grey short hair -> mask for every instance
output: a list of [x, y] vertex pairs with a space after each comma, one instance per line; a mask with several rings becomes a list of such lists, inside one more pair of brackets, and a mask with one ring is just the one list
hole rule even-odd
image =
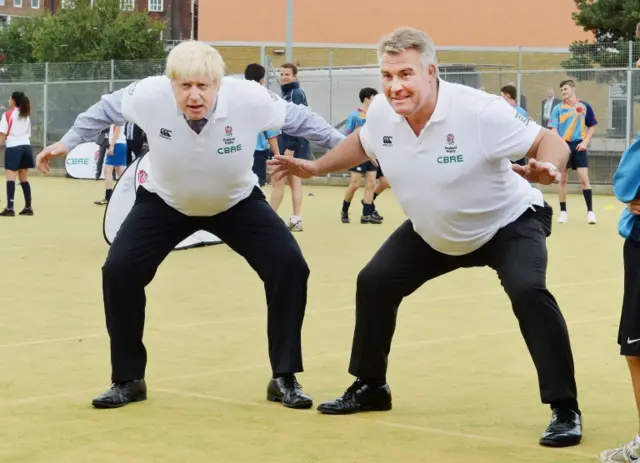
[[436, 47], [430, 36], [424, 32], [410, 27], [399, 27], [389, 34], [383, 37], [379, 44], [378, 51], [378, 57], [380, 61], [385, 53], [394, 54], [398, 54], [411, 49], [416, 50], [421, 56], [426, 67], [431, 64], [437, 65]]

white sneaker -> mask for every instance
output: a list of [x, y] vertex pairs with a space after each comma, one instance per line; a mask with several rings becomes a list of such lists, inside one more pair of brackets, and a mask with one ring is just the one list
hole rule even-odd
[[291, 217], [288, 224], [288, 228], [293, 232], [299, 232], [303, 231], [303, 227], [302, 222], [300, 219], [294, 221]]
[[561, 211], [560, 214], [558, 221], [558, 223], [567, 223], [568, 221], [568, 215], [567, 211]]
[[591, 224], [596, 224], [597, 222], [595, 214], [593, 211], [589, 211], [588, 214], [588, 223]]
[[635, 439], [630, 442], [617, 449], [603, 451], [600, 455], [599, 458], [600, 463], [630, 463], [640, 461], [640, 446]]

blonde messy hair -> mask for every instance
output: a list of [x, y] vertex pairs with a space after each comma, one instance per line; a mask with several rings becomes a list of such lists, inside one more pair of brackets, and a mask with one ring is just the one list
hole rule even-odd
[[411, 49], [417, 51], [421, 56], [426, 68], [431, 64], [437, 65], [436, 47], [430, 36], [424, 32], [410, 27], [399, 27], [389, 34], [383, 37], [379, 44], [378, 51], [378, 58], [380, 62], [384, 54], [398, 54]]
[[168, 55], [166, 66], [166, 74], [170, 79], [185, 78], [196, 76], [204, 76], [211, 79], [215, 82], [220, 83], [225, 73], [225, 64], [223, 59], [216, 49], [204, 43], [196, 41], [185, 41], [173, 48]]

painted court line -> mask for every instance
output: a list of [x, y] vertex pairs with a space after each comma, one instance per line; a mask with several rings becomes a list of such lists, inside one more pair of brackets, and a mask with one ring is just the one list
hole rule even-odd
[[[383, 420], [373, 420], [352, 415], [348, 417], [342, 417], [342, 419], [357, 420], [361, 422], [382, 426], [443, 436], [461, 438], [459, 439], [471, 440], [504, 446], [540, 451], [566, 454], [575, 456], [595, 458], [593, 454], [565, 448], [553, 449], [546, 449], [537, 445], [525, 444], [508, 440], [485, 436], [441, 429], [414, 425]], [[275, 409], [274, 405], [262, 402], [258, 402], [244, 401], [230, 398], [175, 389], [157, 388], [156, 391], [163, 393], [185, 398], [192, 398], [243, 406], [253, 406], [263, 408]], [[326, 417], [327, 420], [334, 419], [341, 419], [341, 417]]]
[[[179, 329], [198, 327], [221, 324], [227, 324], [260, 321], [266, 320], [266, 312], [263, 316], [257, 317], [245, 317], [233, 319], [212, 320], [178, 325], [171, 325], [147, 328], [146, 332], [150, 333], [158, 331], [171, 331]], [[23, 347], [37, 345], [76, 341], [80, 340], [106, 337], [107, 333], [106, 332], [55, 338], [47, 338], [38, 340], [17, 342], [4, 344], [0, 344], [0, 348]], [[505, 294], [501, 289], [496, 291], [469, 293], [423, 299], [410, 299], [404, 302], [404, 304], [425, 304], [445, 300], [465, 299], [491, 295]], [[584, 281], [560, 283], [553, 285], [549, 285], [549, 289], [558, 288], [571, 287], [595, 284], [621, 280], [620, 276], [607, 278]], [[350, 306], [320, 310], [311, 310], [306, 312], [306, 315], [313, 315], [346, 311], [355, 310], [354, 305]]]
[[[222, 370], [218, 369], [199, 373], [177, 375], [161, 378], [148, 378], [152, 392], [158, 389], [150, 384], [158, 384], [180, 380], [205, 377], [263, 369], [268, 370], [268, 366], [267, 361], [263, 363]], [[396, 344], [391, 347], [394, 350], [413, 347], [422, 345], [437, 344], [452, 342], [458, 342], [486, 337], [520, 333], [520, 329], [509, 329], [499, 331], [480, 333], [454, 337], [431, 339]], [[31, 397], [16, 399], [4, 402], [0, 402], [0, 407], [18, 406], [39, 401], [91, 393], [98, 394], [106, 387], [102, 384], [90, 389], [84, 389], [48, 395]], [[345, 351], [338, 353], [331, 353], [305, 357], [304, 362], [340, 357], [347, 359], [350, 353], [349, 351]], [[601, 317], [590, 319], [578, 320], [570, 323], [569, 325], [585, 324], [619, 318], [618, 317]]]

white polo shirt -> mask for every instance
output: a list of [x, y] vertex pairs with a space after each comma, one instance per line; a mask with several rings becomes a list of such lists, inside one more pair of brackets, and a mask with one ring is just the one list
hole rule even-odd
[[31, 129], [31, 121], [29, 116], [22, 118], [19, 115], [19, 108], [16, 107], [4, 113], [0, 122], [0, 133], [6, 134], [9, 132], [4, 145], [8, 148], [26, 145], [30, 145]]
[[125, 90], [122, 101], [122, 113], [125, 119], [138, 125], [147, 135], [150, 150], [147, 155], [150, 165], [145, 188], [159, 195], [168, 205], [189, 216], [210, 216], [226, 211], [242, 200], [248, 197], [258, 182], [252, 170], [256, 136], [261, 131], [281, 128], [285, 121], [286, 103], [257, 83], [228, 77], [223, 79], [218, 95], [217, 107], [199, 135], [192, 130], [177, 105], [169, 79], [163, 75], [144, 79], [131, 85]]
[[403, 116], [397, 115], [382, 93], [375, 97], [368, 111], [367, 120], [360, 133], [360, 139], [369, 157], [377, 158], [394, 193], [417, 233], [434, 249], [442, 253], [455, 256], [470, 253], [487, 243], [499, 229], [516, 220], [528, 207], [544, 205], [542, 193], [513, 171], [511, 162], [522, 158], [529, 150], [541, 129], [538, 124], [521, 116], [502, 98], [462, 85], [449, 83], [441, 80], [437, 104], [430, 121], [417, 137]]

